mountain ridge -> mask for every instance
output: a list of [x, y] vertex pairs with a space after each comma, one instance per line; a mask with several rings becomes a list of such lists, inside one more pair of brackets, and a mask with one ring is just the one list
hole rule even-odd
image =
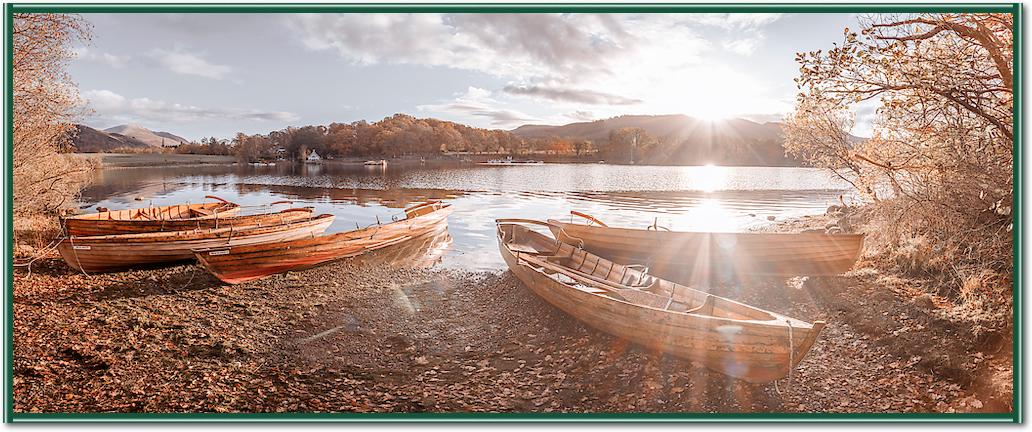
[[799, 161], [786, 157], [783, 148], [784, 139], [780, 123], [774, 122], [759, 123], [742, 118], [722, 120], [704, 120], [681, 114], [663, 115], [624, 115], [588, 122], [577, 122], [559, 126], [539, 125], [521, 125], [510, 132], [523, 138], [545, 138], [552, 137], [589, 140], [598, 143], [608, 143], [611, 132], [627, 128], [641, 128], [658, 142], [649, 149], [643, 149], [636, 159], [641, 162], [685, 164], [699, 164], [712, 163], [787, 166], [800, 165]]
[[101, 131], [111, 134], [118, 134], [130, 137], [153, 147], [161, 147], [165, 145], [171, 145], [170, 141], [181, 144], [190, 142], [191, 141], [168, 132], [160, 131], [154, 131], [134, 123], [112, 126]]

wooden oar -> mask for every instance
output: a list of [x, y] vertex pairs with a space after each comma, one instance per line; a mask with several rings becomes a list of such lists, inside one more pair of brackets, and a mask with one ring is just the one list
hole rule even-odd
[[571, 211], [572, 215], [578, 216], [586, 219], [597, 224], [602, 227], [607, 227], [609, 226], [596, 218], [590, 215], [576, 211]]
[[233, 203], [220, 197], [211, 195], [206, 195], [205, 198], [217, 200], [228, 204], [233, 204]]

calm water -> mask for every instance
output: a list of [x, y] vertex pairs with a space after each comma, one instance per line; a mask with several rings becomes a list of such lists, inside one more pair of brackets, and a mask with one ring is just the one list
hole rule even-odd
[[611, 225], [643, 227], [658, 219], [658, 224], [677, 230], [741, 231], [769, 224], [768, 215], [779, 219], [821, 213], [844, 194], [849, 196], [847, 184], [825, 171], [806, 168], [744, 167], [675, 167], [578, 164], [551, 164], [527, 166], [390, 166], [386, 168], [359, 166], [280, 164], [276, 166], [220, 166], [112, 169], [100, 172], [92, 185], [83, 194], [84, 208], [102, 206], [112, 209], [203, 201], [205, 195], [216, 195], [249, 207], [247, 213], [269, 210], [261, 205], [282, 200], [293, 200], [293, 206], [313, 206], [318, 213], [331, 213], [338, 216], [328, 232], [342, 231], [391, 219], [404, 206], [427, 199], [442, 199], [454, 205], [454, 213], [449, 219], [449, 231], [453, 240], [440, 265], [486, 271], [505, 267], [497, 251], [493, 221], [497, 218], [569, 218], [570, 209], [591, 214]]

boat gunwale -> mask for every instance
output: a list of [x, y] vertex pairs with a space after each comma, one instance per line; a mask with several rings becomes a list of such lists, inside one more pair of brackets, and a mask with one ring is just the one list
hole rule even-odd
[[63, 241], [96, 243], [103, 244], [134, 243], [153, 243], [176, 242], [194, 240], [204, 240], [209, 236], [227, 233], [238, 233], [242, 236], [254, 235], [254, 231], [266, 230], [273, 232], [284, 230], [301, 225], [316, 225], [329, 217], [331, 221], [336, 215], [328, 214], [319, 214], [303, 219], [290, 221], [278, 224], [233, 226], [220, 228], [206, 228], [186, 230], [102, 235], [90, 236], [69, 236]]
[[[211, 247], [194, 249], [190, 250], [196, 254], [214, 251], [230, 250], [231, 255], [233, 249], [239, 250], [245, 248], [255, 248], [254, 252], [246, 249], [243, 253], [252, 253], [262, 250], [290, 250], [294, 243], [303, 241], [310, 242], [318, 240], [315, 244], [321, 245], [338, 241], [342, 238], [352, 237], [358, 235], [355, 240], [360, 239], [373, 230], [371, 237], [375, 236], [377, 231], [383, 230], [387, 227], [397, 227], [406, 222], [415, 225], [417, 220], [424, 219], [419, 222], [425, 222], [435, 219], [445, 219], [451, 214], [451, 203], [434, 202], [430, 205], [440, 204], [441, 207], [431, 212], [411, 218], [401, 219], [384, 224], [365, 227], [360, 229], [320, 235], [312, 238], [260, 244], [233, 247]], [[417, 206], [423, 208], [425, 204]], [[438, 213], [447, 210], [445, 213]]]
[[690, 235], [733, 236], [743, 236], [756, 238], [769, 236], [772, 237], [813, 237], [823, 239], [833, 238], [844, 239], [863, 239], [867, 235], [863, 233], [830, 233], [808, 232], [790, 233], [792, 232], [756, 232], [746, 231], [724, 232], [690, 231], [657, 231], [646, 228], [636, 228], [605, 226], [573, 222], [566, 222], [555, 219], [547, 219], [548, 222], [564, 227], [570, 225], [581, 228], [604, 230], [610, 230], [634, 233], [638, 233], [642, 232], [651, 233], [655, 232], [667, 235], [685, 234]]
[[187, 211], [196, 208], [207, 208], [207, 206], [213, 206], [214, 208], [225, 207], [225, 210], [216, 210], [214, 214], [201, 216], [180, 218], [158, 219], [156, 220], [185, 220], [218, 218], [220, 213], [234, 213], [242, 209], [239, 204], [223, 200], [218, 202], [177, 204], [173, 204], [164, 206], [152, 206], [140, 208], [128, 208], [116, 210], [109, 210], [101, 212], [95, 212], [78, 215], [63, 216], [60, 218], [62, 222], [67, 221], [151, 221], [146, 219], [139, 220], [118, 218], [119, 219], [103, 218], [102, 215], [106, 214], [110, 215], [114, 213], [140, 211], [151, 211], [165, 209], [170, 209], [180, 207], [185, 207]]
[[[603, 293], [594, 293], [581, 290], [554, 280], [540, 268], [536, 268], [523, 260], [519, 259], [518, 254], [511, 250], [504, 242], [503, 246], [516, 260], [517, 264], [526, 267], [552, 281], [557, 285], [562, 286], [566, 289], [579, 291], [607, 301], [612, 301], [650, 310], [669, 314], [673, 316], [689, 316], [722, 322], [733, 323], [746, 323], [757, 326], [782, 329], [787, 328], [786, 322], [790, 322], [793, 328], [812, 330], [819, 323], [826, 326], [826, 322], [818, 320], [812, 323], [791, 317], [712, 294], [671, 281], [665, 280], [677, 287], [714, 297], [741, 306], [766, 313], [771, 315], [774, 319], [766, 320], [738, 319], [712, 316], [684, 311], [673, 311], [636, 303], [608, 296]], [[517, 219], [497, 219], [496, 225], [499, 235], [503, 225], [521, 226]], [[589, 254], [607, 262], [611, 261], [574, 246], [568, 243], [562, 243]], [[550, 239], [543, 234], [527, 228], [527, 232], [547, 240]], [[534, 221], [528, 219], [524, 221]]]

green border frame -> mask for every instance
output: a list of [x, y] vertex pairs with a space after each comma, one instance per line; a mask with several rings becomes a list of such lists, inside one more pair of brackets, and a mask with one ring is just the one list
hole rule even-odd
[[[1023, 59], [1021, 55], [1023, 30], [1022, 3], [919, 4], [844, 4], [828, 5], [793, 3], [770, 4], [660, 3], [625, 4], [500, 3], [414, 4], [399, 3], [365, 4], [354, 3], [338, 4], [299, 3], [295, 4], [191, 4], [175, 3], [153, 4], [128, 4], [106, 3], [84, 4], [40, 3], [28, 4], [5, 3], [5, 77], [8, 90], [5, 95], [6, 175], [5, 179], [6, 217], [4, 251], [6, 257], [5, 298], [6, 326], [4, 350], [6, 365], [4, 372], [6, 380], [4, 422], [142, 422], [165, 421], [198, 422], [325, 422], [340, 421], [363, 422], [670, 422], [698, 421], [715, 422], [828, 422], [855, 421], [900, 422], [1023, 422], [1022, 339], [1022, 253], [1023, 153], [1021, 148], [1022, 124], [1021, 108]], [[413, 13], [453, 12], [474, 13], [517, 13], [540, 12], [618, 13], [623, 12], [661, 13], [741, 13], [774, 12], [803, 13], [982, 12], [1011, 13], [1014, 17], [1014, 80], [1013, 207], [1014, 222], [1013, 341], [1013, 413], [982, 413], [855, 413], [573, 413], [214, 413], [15, 413], [13, 391], [13, 205], [13, 120], [12, 33], [14, 13], [174, 13]]]

